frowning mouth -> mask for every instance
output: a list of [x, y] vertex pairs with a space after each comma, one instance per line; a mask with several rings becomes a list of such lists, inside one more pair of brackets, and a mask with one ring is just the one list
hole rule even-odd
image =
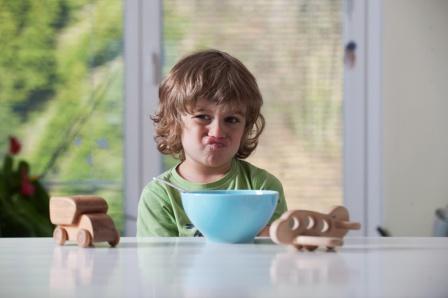
[[207, 140], [206, 144], [209, 149], [214, 150], [226, 147], [226, 145], [224, 141], [221, 141], [217, 138], [211, 137]]

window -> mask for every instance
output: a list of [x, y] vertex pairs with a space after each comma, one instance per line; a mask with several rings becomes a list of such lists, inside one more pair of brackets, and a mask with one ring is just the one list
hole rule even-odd
[[[214, 48], [226, 51], [238, 58], [252, 71], [257, 79], [265, 102], [262, 111], [266, 119], [267, 125], [256, 151], [248, 160], [257, 166], [267, 169], [282, 181], [289, 208], [327, 211], [329, 206], [342, 204], [342, 157], [341, 153], [342, 139], [341, 127], [342, 119], [343, 69], [342, 60], [343, 16], [342, 1], [329, 0], [325, 1], [193, 1], [163, 0], [163, 29], [162, 42], [164, 75], [183, 56], [199, 49]], [[166, 159], [166, 167], [172, 165], [171, 159]]]

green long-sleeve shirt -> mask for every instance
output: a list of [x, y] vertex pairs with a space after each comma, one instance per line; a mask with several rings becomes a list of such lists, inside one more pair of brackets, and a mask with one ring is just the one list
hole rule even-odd
[[[197, 235], [197, 229], [193, 227], [182, 206], [181, 197], [178, 191], [169, 186], [151, 180], [144, 188], [141, 195], [138, 208], [137, 229], [137, 236], [170, 236], [174, 237], [181, 236], [192, 236]], [[212, 183], [204, 184], [192, 183], [182, 178], [176, 171], [176, 166], [163, 173], [160, 178], [191, 191], [225, 189], [275, 190], [279, 192], [279, 199], [274, 213], [269, 223], [281, 216], [287, 209], [283, 188], [279, 180], [274, 176], [265, 170], [258, 168], [243, 160], [233, 159], [230, 171], [221, 179]]]

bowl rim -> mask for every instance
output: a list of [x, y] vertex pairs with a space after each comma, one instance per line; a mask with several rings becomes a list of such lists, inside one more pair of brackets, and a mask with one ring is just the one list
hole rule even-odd
[[231, 197], [237, 195], [261, 196], [270, 195], [279, 195], [279, 192], [274, 190], [254, 190], [243, 189], [239, 190], [201, 190], [185, 192], [181, 193], [182, 197], [187, 196], [192, 196], [213, 195], [218, 195], [222, 196]]

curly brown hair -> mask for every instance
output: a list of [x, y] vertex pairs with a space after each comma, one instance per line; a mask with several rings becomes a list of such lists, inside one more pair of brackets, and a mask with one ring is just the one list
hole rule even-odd
[[246, 120], [244, 133], [236, 157], [243, 159], [249, 156], [258, 145], [258, 139], [264, 129], [265, 121], [260, 111], [263, 101], [255, 78], [241, 62], [227, 53], [211, 49], [194, 53], [181, 59], [170, 71], [159, 87], [159, 107], [157, 112], [151, 116], [155, 127], [155, 140], [159, 151], [164, 154], [170, 154], [184, 161], [185, 157], [181, 141], [182, 124], [181, 115], [191, 112], [199, 99], [205, 99], [216, 104], [229, 104], [233, 106], [246, 108]]

